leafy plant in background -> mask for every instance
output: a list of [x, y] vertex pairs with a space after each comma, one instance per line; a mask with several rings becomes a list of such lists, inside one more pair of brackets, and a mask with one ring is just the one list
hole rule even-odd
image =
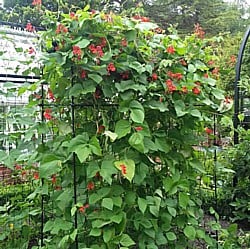
[[[148, 18], [137, 15], [131, 17], [119, 16], [109, 13], [90, 11], [88, 5], [85, 9], [61, 15], [59, 23], [58, 18], [49, 13], [44, 24], [48, 30], [40, 34], [44, 52], [42, 56], [43, 72], [41, 80], [32, 86], [24, 85], [19, 89], [19, 93], [32, 92], [28, 106], [32, 109], [34, 124], [29, 126], [17, 144], [22, 144], [22, 151], [18, 145], [14, 153], [3, 155], [4, 163], [10, 167], [12, 162], [24, 165], [32, 170], [35, 190], [26, 199], [32, 204], [29, 213], [33, 215], [33, 219], [43, 221], [43, 244], [38, 248], [75, 248], [77, 243], [82, 248], [177, 248], [193, 247], [195, 240], [201, 240], [212, 248], [215, 243], [199, 225], [203, 215], [200, 198], [193, 194], [197, 186], [197, 178], [204, 170], [194, 151], [193, 145], [198, 144], [197, 132], [204, 129], [203, 122], [210, 123], [210, 113], [216, 110], [225, 102], [223, 91], [216, 87], [216, 79], [219, 73], [210, 72], [210, 62], [213, 49], [210, 45], [213, 39], [205, 40], [200, 26], [194, 34], [181, 39], [175, 30], [169, 30], [170, 34], [166, 35], [158, 26], [150, 22]], [[4, 212], [6, 219], [5, 224], [9, 222], [9, 216]], [[24, 148], [28, 149], [24, 155]]]

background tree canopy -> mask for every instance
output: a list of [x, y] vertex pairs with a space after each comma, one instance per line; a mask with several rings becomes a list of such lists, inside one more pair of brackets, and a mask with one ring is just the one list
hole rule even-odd
[[[213, 35], [225, 32], [236, 33], [240, 31], [244, 31], [247, 25], [250, 9], [245, 0], [235, 1], [229, 3], [222, 0], [163, 0], [144, 0], [140, 1], [136, 0], [87, 0], [83, 1], [73, 0], [59, 0], [55, 2], [48, 0], [42, 0], [42, 10], [48, 9], [52, 11], [69, 11], [85, 7], [88, 3], [92, 9], [102, 10], [103, 9], [115, 12], [126, 12], [129, 14], [134, 14], [135, 12], [139, 12], [139, 14], [147, 16], [154, 21], [159, 24], [164, 28], [166, 28], [170, 25], [176, 26], [181, 33], [186, 34], [192, 32], [195, 24], [199, 23], [208, 35]], [[0, 10], [0, 20], [26, 24], [29, 20], [34, 25], [40, 25], [43, 16], [37, 11], [37, 7], [32, 5], [33, 0], [9, 0], [4, 2], [4, 9]], [[63, 9], [58, 9], [58, 5], [63, 6]]]

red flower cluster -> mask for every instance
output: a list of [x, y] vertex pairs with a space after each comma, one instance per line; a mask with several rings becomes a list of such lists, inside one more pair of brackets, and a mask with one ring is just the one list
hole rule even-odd
[[88, 183], [87, 186], [87, 190], [91, 191], [92, 190], [96, 187], [95, 186], [94, 181], [93, 183], [92, 181]]
[[38, 172], [34, 172], [33, 177], [36, 181], [37, 180], [39, 179], [39, 173]]
[[129, 79], [129, 71], [126, 71], [120, 74], [122, 79], [125, 80]]
[[195, 25], [194, 29], [194, 33], [198, 38], [203, 39], [204, 39], [205, 33], [203, 29], [200, 25], [201, 24], [195, 24], [194, 27]]
[[166, 74], [170, 77], [170, 78], [180, 80], [184, 77], [183, 76], [181, 73], [174, 73], [170, 71]]
[[198, 87], [194, 87], [192, 90], [192, 92], [196, 95], [200, 94], [201, 91]]
[[225, 105], [226, 104], [230, 104], [232, 101], [232, 99], [230, 97], [226, 96], [224, 100]]
[[51, 120], [52, 118], [52, 114], [51, 116], [52, 110], [48, 108], [46, 109], [45, 110], [43, 114], [44, 118], [47, 120]]
[[170, 54], [174, 54], [175, 53], [175, 49], [174, 48], [171, 44], [166, 50], [166, 52]]
[[177, 87], [174, 85], [172, 80], [171, 79], [167, 79], [169, 80], [166, 80], [166, 84], [168, 88], [168, 90], [171, 94], [172, 93], [177, 90]]
[[215, 67], [212, 71], [212, 74], [217, 76], [219, 73], [219, 68]]
[[81, 70], [80, 75], [81, 78], [84, 79], [87, 77], [87, 72], [85, 70]]
[[49, 87], [48, 92], [48, 98], [53, 101], [55, 101], [55, 98], [53, 93], [51, 89]]
[[92, 44], [88, 47], [92, 54], [95, 54], [100, 57], [104, 56], [104, 53], [102, 49], [102, 46], [98, 45], [97, 46], [93, 44]]
[[56, 184], [57, 179], [56, 178], [56, 174], [53, 174], [51, 177], [51, 181], [53, 185]]
[[155, 73], [154, 72], [151, 76], [152, 80], [155, 81], [158, 79], [158, 75]]
[[188, 90], [186, 86], [183, 86], [181, 92], [186, 94], [187, 92], [188, 94]]
[[104, 132], [105, 130], [105, 126], [103, 125], [99, 125], [101, 126], [98, 126], [97, 134], [100, 134]]
[[142, 131], [144, 129], [140, 126], [134, 128], [136, 129], [134, 130], [138, 131]]
[[112, 62], [110, 62], [107, 67], [107, 71], [110, 72], [108, 73], [116, 71], [116, 68]]
[[67, 33], [68, 32], [68, 28], [63, 25], [64, 24], [59, 24], [57, 27], [56, 32], [55, 30], [56, 34], [64, 33]]
[[82, 55], [82, 51], [80, 47], [75, 45], [72, 47], [73, 53], [73, 55], [76, 56], [78, 60], [80, 60]]
[[36, 52], [34, 48], [33, 47], [29, 47], [28, 52], [30, 54], [35, 54]]
[[126, 47], [127, 47], [128, 43], [126, 39], [124, 37], [121, 41], [121, 46]]
[[101, 37], [99, 46], [103, 47], [102, 48], [106, 46], [107, 45], [107, 41], [105, 37]]
[[134, 18], [133, 19], [143, 22], [150, 22], [150, 19], [147, 17], [136, 15], [132, 17]]
[[15, 170], [21, 170], [22, 168], [22, 166], [18, 164], [15, 165]]
[[34, 32], [35, 30], [35, 29], [31, 23], [29, 22], [28, 22], [25, 29], [29, 32]]
[[86, 204], [80, 207], [79, 208], [79, 212], [81, 213], [85, 213], [86, 208], [89, 208], [89, 204]]
[[186, 66], [187, 66], [187, 63], [183, 58], [181, 59], [180, 60], [181, 65]]
[[32, 5], [34, 6], [38, 6], [42, 5], [42, 0], [33, 0]]
[[70, 15], [70, 19], [74, 20], [78, 20], [78, 18], [74, 12], [71, 12]]
[[203, 130], [209, 135], [213, 133], [213, 130], [207, 127]]
[[125, 164], [121, 164], [120, 166], [122, 174], [125, 175], [127, 174], [127, 168]]

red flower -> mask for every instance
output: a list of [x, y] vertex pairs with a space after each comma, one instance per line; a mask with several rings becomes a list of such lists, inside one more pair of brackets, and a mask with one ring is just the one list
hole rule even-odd
[[74, 20], [78, 20], [78, 18], [74, 12], [71, 12], [70, 15], [70, 19]]
[[140, 126], [134, 128], [136, 129], [134, 130], [138, 131], [142, 131], [144, 129]]
[[68, 31], [68, 28], [63, 25], [64, 24], [60, 24], [57, 26], [56, 33], [56, 34], [65, 33], [69, 32]]
[[25, 176], [27, 173], [24, 169], [21, 173], [22, 176]]
[[79, 207], [79, 212], [81, 213], [85, 213], [86, 208], [89, 208], [89, 204], [85, 204], [85, 205]]
[[233, 100], [229, 97], [225, 97], [224, 102], [226, 104], [230, 104], [232, 101]]
[[39, 173], [38, 172], [34, 172], [33, 177], [36, 181], [37, 180], [39, 179]]
[[90, 191], [94, 189], [95, 187], [94, 183], [93, 182], [89, 182], [87, 185], [87, 189]]
[[74, 54], [76, 56], [78, 60], [80, 60], [82, 55], [82, 51], [80, 47], [75, 45], [72, 47], [73, 52], [73, 56]]
[[174, 85], [172, 80], [170, 79], [169, 78], [166, 82], [167, 88], [168, 86], [168, 91], [171, 93], [177, 90], [177, 87]]
[[126, 47], [127, 47], [128, 44], [126, 39], [124, 37], [121, 41], [121, 46]]
[[166, 49], [167, 53], [172, 54], [176, 53], [175, 52], [175, 50], [173, 46], [171, 45]]
[[107, 71], [109, 72], [113, 72], [117, 70], [116, 69], [113, 63], [111, 61], [107, 67]]
[[33, 6], [37, 6], [42, 5], [42, 0], [33, 0], [32, 4]]
[[102, 48], [106, 46], [107, 45], [107, 41], [105, 37], [102, 37], [101, 40], [100, 45]]
[[194, 33], [198, 38], [203, 39], [204, 39], [205, 33], [203, 29], [200, 25], [201, 24], [195, 24], [194, 27], [195, 25], [194, 32]]
[[58, 191], [63, 189], [62, 188], [62, 187], [58, 185], [57, 186], [56, 185], [54, 189]]
[[97, 133], [100, 134], [104, 132], [105, 130], [105, 126], [104, 125], [100, 125], [98, 128]]
[[152, 76], [151, 76], [153, 81], [156, 81], [158, 79], [158, 75], [155, 73], [153, 73]]
[[48, 92], [48, 98], [52, 100], [53, 101], [55, 101], [55, 98], [53, 93], [51, 89], [49, 87]]
[[181, 65], [186, 66], [187, 66], [187, 63], [183, 58], [181, 59], [180, 60]]
[[213, 69], [212, 72], [213, 75], [218, 75], [219, 71], [219, 69], [217, 67]]
[[52, 119], [52, 115], [51, 114], [52, 110], [48, 108], [47, 108], [43, 114], [44, 118], [47, 120], [51, 120]]
[[127, 174], [127, 168], [125, 164], [121, 164], [120, 166], [122, 174], [125, 175]]
[[200, 94], [201, 90], [197, 87], [194, 87], [192, 90], [193, 93], [197, 95]]
[[25, 29], [29, 32], [31, 32], [35, 31], [35, 29], [30, 22], [28, 22]]
[[[104, 53], [102, 49], [102, 46], [103, 44], [96, 46], [93, 44], [92, 44], [88, 47], [91, 52], [91, 53], [96, 54], [100, 57], [101, 57], [105, 54]], [[106, 41], [106, 40], [104, 37], [105, 41]]]
[[209, 77], [208, 73], [206, 73], [202, 76], [204, 76], [204, 78], [208, 78]]
[[183, 92], [181, 93], [186, 93], [184, 94], [188, 93], [188, 90], [186, 86], [183, 86], [181, 91]]
[[28, 52], [30, 54], [35, 54], [36, 53], [34, 48], [33, 47], [29, 47]]
[[208, 60], [208, 65], [213, 65], [214, 63], [213, 59], [212, 61], [211, 59], [209, 62]]
[[21, 170], [22, 168], [22, 166], [18, 164], [16, 164], [15, 167], [16, 170]]
[[126, 80], [129, 79], [129, 71], [126, 71], [120, 74], [122, 78], [122, 79]]
[[57, 179], [56, 178], [56, 174], [53, 174], [51, 178], [52, 185], [53, 184], [55, 184]]
[[209, 135], [213, 133], [213, 130], [207, 127], [203, 130]]
[[87, 77], [87, 72], [85, 70], [81, 70], [80, 76], [83, 80], [84, 79]]

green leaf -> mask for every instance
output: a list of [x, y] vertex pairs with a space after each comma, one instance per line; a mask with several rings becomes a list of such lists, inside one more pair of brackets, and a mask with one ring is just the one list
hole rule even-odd
[[144, 109], [140, 102], [139, 102], [135, 100], [134, 100], [130, 102], [130, 112], [131, 110], [130, 116], [133, 121], [140, 124], [141, 123], [143, 123], [145, 114], [144, 113]]
[[105, 243], [108, 243], [112, 238], [115, 234], [115, 229], [113, 228], [104, 228], [103, 231], [103, 239]]
[[93, 154], [100, 156], [102, 155], [102, 152], [101, 147], [98, 140], [96, 136], [94, 136], [90, 139], [89, 143], [89, 147], [90, 147]]
[[81, 39], [77, 44], [76, 42], [76, 46], [79, 46], [81, 48], [86, 48], [90, 43], [90, 41], [86, 39]]
[[185, 208], [187, 207], [189, 200], [189, 198], [188, 194], [184, 192], [180, 192], [178, 197], [179, 201], [179, 203], [180, 207]]
[[141, 212], [144, 214], [146, 210], [147, 206], [147, 200], [146, 200], [142, 198], [138, 197], [138, 206]]
[[105, 135], [110, 138], [110, 141], [113, 142], [115, 141], [118, 136], [116, 133], [110, 131], [106, 131], [105, 129], [104, 135]]
[[102, 195], [101, 197], [100, 195], [96, 193], [92, 193], [89, 197], [89, 204], [94, 204], [100, 200], [102, 199]]
[[156, 137], [155, 140], [155, 145], [157, 149], [157, 150], [161, 151], [165, 153], [168, 153], [169, 152], [171, 148], [169, 144], [168, 145], [167, 141], [165, 137]]
[[184, 232], [185, 235], [188, 239], [193, 240], [194, 240], [196, 235], [196, 231], [194, 227], [193, 226], [189, 226], [189, 225], [185, 227], [183, 232]]
[[136, 61], [132, 61], [134, 62], [129, 63], [129, 67], [137, 71], [137, 73], [141, 74], [146, 71], [145, 70], [144, 66], [140, 63]]
[[104, 79], [102, 77], [97, 74], [88, 74], [88, 77], [95, 81], [97, 84], [102, 83], [100, 82]]
[[137, 150], [142, 153], [144, 153], [144, 138], [142, 134], [138, 132], [137, 132], [133, 134], [132, 135], [129, 139], [128, 141], [131, 146]]
[[130, 30], [126, 32], [125, 35], [127, 41], [129, 42], [130, 41], [134, 41], [136, 38], [137, 34], [136, 30]]
[[124, 215], [122, 212], [116, 215], [114, 215], [109, 219], [113, 220], [111, 221], [114, 222], [118, 224], [120, 224], [122, 221], [124, 217]]
[[120, 243], [122, 246], [129, 247], [133, 245], [135, 245], [135, 243], [130, 237], [128, 234], [122, 234], [120, 241]]
[[219, 100], [223, 100], [225, 98], [223, 90], [216, 88], [212, 88], [211, 91], [212, 95], [217, 99]]
[[87, 145], [84, 144], [79, 146], [75, 149], [75, 153], [76, 153], [78, 158], [81, 163], [83, 163], [91, 154], [91, 148]]
[[39, 168], [39, 174], [40, 178], [47, 178], [61, 171], [62, 167], [61, 165], [61, 161], [59, 160], [54, 160], [49, 162], [43, 163], [41, 164]]
[[200, 111], [196, 109], [193, 109], [189, 111], [190, 115], [194, 117], [196, 117], [200, 119], [202, 119], [202, 116]]
[[150, 100], [150, 101], [145, 102], [145, 106], [146, 106], [151, 109], [155, 110], [159, 110], [161, 112], [169, 111], [168, 110], [166, 103], [165, 103], [158, 101], [154, 100]]
[[115, 128], [115, 132], [118, 136], [118, 139], [125, 136], [129, 133], [130, 133], [131, 129], [131, 126], [129, 121], [127, 120], [120, 120], [116, 123]]
[[82, 94], [83, 88], [82, 84], [78, 83], [76, 84], [74, 84], [70, 89], [69, 93], [69, 97], [76, 97], [80, 96], [81, 92]]
[[111, 160], [105, 159], [104, 159], [101, 165], [100, 175], [102, 176], [104, 180], [108, 182], [110, 185], [112, 182], [112, 176], [115, 174], [117, 174], [117, 169], [115, 168], [113, 162], [114, 164], [114, 159], [109, 159]]
[[188, 72], [193, 73], [197, 70], [196, 69], [194, 65], [193, 64], [189, 64], [188, 67]]
[[123, 160], [114, 162], [116, 168], [121, 171], [123, 176], [131, 182], [134, 176], [135, 170], [135, 165], [134, 161], [130, 159], [125, 159], [127, 160]]
[[121, 207], [122, 203], [122, 198], [119, 196], [115, 196], [111, 198], [113, 199], [113, 204], [116, 206]]
[[113, 199], [109, 198], [104, 198], [102, 201], [101, 206], [107, 209], [112, 210], [113, 210]]
[[171, 232], [167, 232], [166, 235], [166, 236], [169, 241], [173, 241], [177, 239], [177, 238], [175, 234], [176, 233]]
[[91, 236], [98, 237], [102, 234], [102, 229], [98, 228], [92, 228], [89, 235]]
[[167, 206], [169, 207], [167, 207], [168, 211], [172, 217], [176, 217], [177, 212], [175, 208], [171, 207]]
[[186, 111], [186, 107], [184, 102], [182, 101], [184, 100], [176, 100], [175, 102], [174, 100], [174, 105], [177, 116], [178, 117], [179, 117], [183, 116], [189, 112]]
[[207, 173], [205, 169], [203, 168], [203, 164], [198, 160], [196, 159], [192, 159], [194, 160], [189, 161], [189, 165], [193, 168], [202, 173], [205, 174]]

